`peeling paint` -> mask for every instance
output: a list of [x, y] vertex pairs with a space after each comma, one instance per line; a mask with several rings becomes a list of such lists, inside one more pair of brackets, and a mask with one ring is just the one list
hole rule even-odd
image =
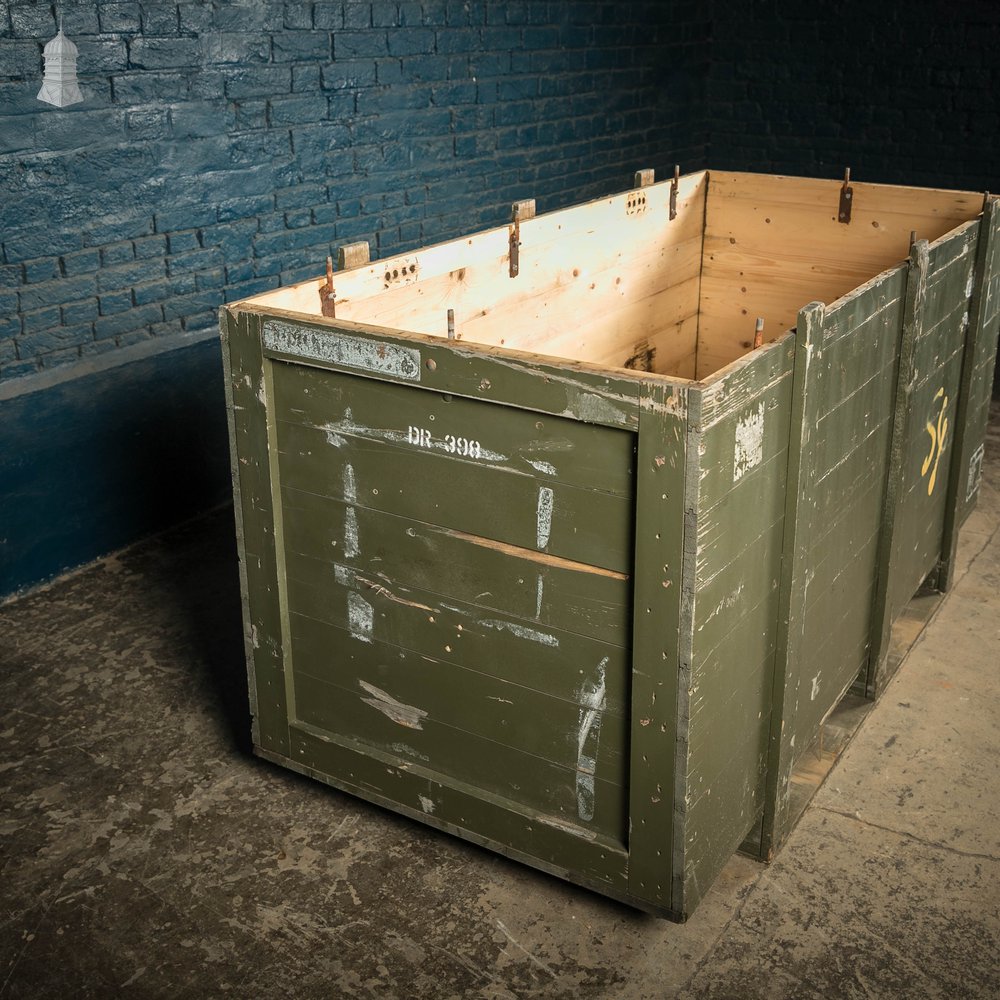
[[609, 423], [615, 425], [624, 425], [627, 421], [627, 416], [614, 404], [602, 396], [586, 392], [581, 394], [567, 412], [568, 416], [575, 416], [580, 420], [596, 423]]
[[422, 795], [418, 795], [419, 802], [424, 813], [429, 814], [433, 814], [435, 811], [436, 805], [432, 799]]
[[365, 681], [358, 679], [359, 686], [372, 697], [362, 698], [362, 702], [380, 711], [395, 723], [411, 729], [422, 730], [421, 720], [427, 717], [427, 712], [418, 708], [398, 701], [386, 692], [379, 688]]
[[520, 638], [555, 648], [559, 647], [559, 641], [556, 636], [513, 623], [500, 620], [489, 619], [479, 622], [483, 626], [500, 631], [507, 631]]
[[537, 548], [544, 549], [548, 544], [550, 536], [553, 511], [553, 501], [554, 497], [552, 488], [541, 486], [538, 491], [536, 519], [536, 538]]
[[737, 423], [735, 434], [733, 480], [735, 482], [761, 463], [763, 455], [763, 443], [765, 403], [761, 402], [758, 407]]
[[358, 556], [360, 552], [359, 543], [359, 534], [357, 518], [357, 513], [354, 507], [348, 507], [345, 515], [344, 538], [344, 554], [346, 558], [354, 558]]
[[421, 379], [420, 350], [394, 343], [369, 340], [353, 336], [346, 336], [327, 330], [318, 330], [295, 326], [279, 321], [269, 320], [264, 324], [263, 341], [267, 349], [314, 359], [344, 367], [417, 382]]
[[357, 500], [357, 493], [354, 469], [350, 463], [346, 463], [343, 473], [343, 487], [345, 500], [350, 503], [355, 503]]
[[595, 783], [596, 761], [603, 712], [606, 707], [606, 680], [605, 671], [610, 658], [606, 656], [597, 665], [597, 684], [584, 682], [578, 694], [578, 699], [585, 708], [580, 709], [577, 745], [578, 750], [576, 783], [578, 814], [583, 821], [592, 821], [595, 809]]
[[372, 639], [374, 616], [372, 605], [356, 592], [352, 591], [347, 594], [348, 618], [349, 632], [353, 638], [370, 643]]
[[556, 817], [544, 816], [539, 816], [538, 821], [548, 826], [580, 837], [589, 841], [595, 840], [597, 835], [596, 832], [584, 829], [579, 827], [574, 824]]
[[537, 471], [554, 476], [557, 474], [557, 470], [555, 466], [548, 462], [537, 460], [531, 460], [527, 460], [529, 465]]

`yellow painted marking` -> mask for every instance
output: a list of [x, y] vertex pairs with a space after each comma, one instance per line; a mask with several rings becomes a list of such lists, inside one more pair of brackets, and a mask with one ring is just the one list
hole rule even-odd
[[934, 402], [941, 398], [941, 406], [936, 425], [929, 420], [926, 424], [926, 430], [931, 439], [930, 450], [922, 465], [921, 476], [926, 476], [930, 472], [927, 490], [928, 496], [932, 495], [935, 487], [939, 461], [944, 448], [948, 427], [948, 421], [945, 415], [946, 409], [949, 401], [942, 386], [934, 396]]

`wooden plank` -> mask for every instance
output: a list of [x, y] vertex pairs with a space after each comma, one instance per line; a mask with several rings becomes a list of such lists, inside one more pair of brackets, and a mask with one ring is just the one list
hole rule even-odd
[[682, 887], [671, 878], [675, 839], [675, 744], [684, 737], [677, 727], [679, 660], [678, 643], [682, 595], [689, 591], [693, 569], [684, 557], [686, 452], [689, 393], [681, 388], [669, 392], [654, 382], [645, 385], [637, 464], [634, 606], [632, 640], [633, 653], [629, 803], [629, 893], [647, 904], [683, 912]]
[[599, 890], [624, 893], [627, 886], [627, 857], [621, 845], [565, 822], [559, 816], [518, 808], [516, 803], [440, 775], [416, 763], [400, 762], [396, 756], [346, 741], [335, 742], [307, 732], [292, 731], [291, 757], [261, 754], [302, 773], [457, 836], [491, 848], [564, 877], [590, 884]]
[[556, 628], [541, 628], [536, 623], [414, 588], [400, 586], [382, 575], [366, 575], [341, 564], [334, 565], [332, 581], [318, 560], [297, 560], [288, 570], [289, 603], [295, 613], [349, 631], [358, 608], [371, 607], [371, 640], [439, 660], [569, 701], [578, 701], [585, 663], [604, 663], [607, 711], [623, 714], [628, 708], [629, 653], [621, 647]]
[[351, 500], [362, 506], [441, 526], [621, 572], [630, 572], [632, 559], [632, 501], [628, 498], [553, 482], [549, 485], [527, 474], [503, 471], [420, 449], [407, 449], [342, 435], [334, 446], [324, 430], [278, 421], [278, 443], [284, 485], [339, 500]]
[[223, 309], [220, 314], [234, 489], [245, 647], [248, 669], [253, 742], [271, 752], [287, 754], [289, 746], [281, 616], [277, 575], [279, 559], [275, 546], [275, 522], [272, 501], [271, 464], [268, 448], [265, 373], [267, 363], [263, 360], [260, 345], [260, 324], [256, 317]]
[[626, 644], [630, 589], [627, 576], [474, 536], [294, 490], [282, 488], [282, 505], [288, 573], [316, 572], [332, 579], [336, 564], [345, 564], [365, 574], [377, 574], [394, 584], [419, 588], [554, 627], [622, 645]]
[[638, 423], [638, 396], [640, 383], [648, 379], [623, 370], [613, 373], [584, 363], [565, 361], [550, 363], [535, 356], [502, 349], [439, 343], [430, 338], [339, 321], [320, 320], [304, 323], [295, 313], [267, 313], [264, 326], [266, 357], [421, 387], [437, 392], [477, 399], [499, 400], [509, 407], [527, 409], [605, 426], [635, 428]]
[[[581, 751], [580, 725], [590, 709], [589, 696], [593, 675], [579, 684], [572, 702], [432, 657], [428, 657], [374, 641], [367, 642], [341, 629], [298, 615], [292, 615], [292, 641], [295, 718], [318, 725], [316, 712], [326, 703], [336, 701], [357, 719], [358, 727], [378, 712], [397, 724], [399, 738], [405, 740], [428, 721], [502, 745], [564, 767], [577, 768], [582, 751], [594, 763], [588, 770], [605, 780], [626, 786], [627, 729], [621, 713], [603, 708]], [[432, 758], [437, 764], [453, 757], [451, 745], [443, 746], [444, 758]], [[452, 773], [461, 775], [462, 759], [456, 757]]]
[[926, 277], [917, 309], [914, 305], [911, 371], [903, 386], [905, 410], [896, 429], [900, 436], [897, 469], [893, 469], [893, 505], [887, 538], [888, 552], [879, 557], [884, 573], [876, 599], [878, 633], [865, 684], [870, 694], [878, 694], [889, 680], [893, 666], [887, 657], [891, 625], [926, 578], [937, 566], [942, 554], [948, 476], [966, 330], [975, 259], [975, 226], [964, 226], [927, 248]]
[[281, 364], [274, 369], [279, 419], [315, 428], [327, 435], [331, 449], [368, 445], [382, 455], [389, 444], [425, 455], [440, 455], [461, 462], [532, 476], [542, 483], [556, 483], [628, 497], [633, 493], [634, 436], [629, 432], [467, 398], [297, 365]]
[[788, 342], [761, 348], [730, 367], [703, 392], [697, 448], [697, 494], [687, 505], [696, 515], [695, 597], [691, 623], [690, 669], [686, 679], [687, 771], [677, 794], [686, 803], [683, 866], [686, 908], [696, 904], [730, 855], [739, 847], [759, 814], [764, 791], [762, 762], [767, 760], [785, 501], [789, 416], [791, 404], [793, 361]]

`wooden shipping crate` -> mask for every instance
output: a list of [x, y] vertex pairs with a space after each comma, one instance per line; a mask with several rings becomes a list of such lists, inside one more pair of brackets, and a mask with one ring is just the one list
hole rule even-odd
[[524, 203], [510, 225], [372, 264], [360, 247], [345, 250], [347, 269], [227, 306], [222, 313], [255, 749], [266, 758], [605, 894], [677, 919], [687, 917], [738, 846], [769, 858], [792, 826], [791, 771], [846, 691], [874, 696], [886, 682], [889, 625], [928, 575], [947, 585], [958, 528], [975, 502], [1000, 313], [1000, 210], [981, 194], [714, 172], [692, 174], [537, 218]]

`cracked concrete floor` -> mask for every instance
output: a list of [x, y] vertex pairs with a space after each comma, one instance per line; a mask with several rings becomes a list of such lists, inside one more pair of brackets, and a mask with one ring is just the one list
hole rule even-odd
[[1000, 997], [1000, 411], [995, 410], [981, 503], [961, 535], [962, 576], [770, 868], [736, 856], [688, 924], [679, 926], [648, 917], [249, 757], [239, 609], [229, 511], [209, 516], [0, 608], [0, 902], [0, 997], [414, 997], [789, 998]]

